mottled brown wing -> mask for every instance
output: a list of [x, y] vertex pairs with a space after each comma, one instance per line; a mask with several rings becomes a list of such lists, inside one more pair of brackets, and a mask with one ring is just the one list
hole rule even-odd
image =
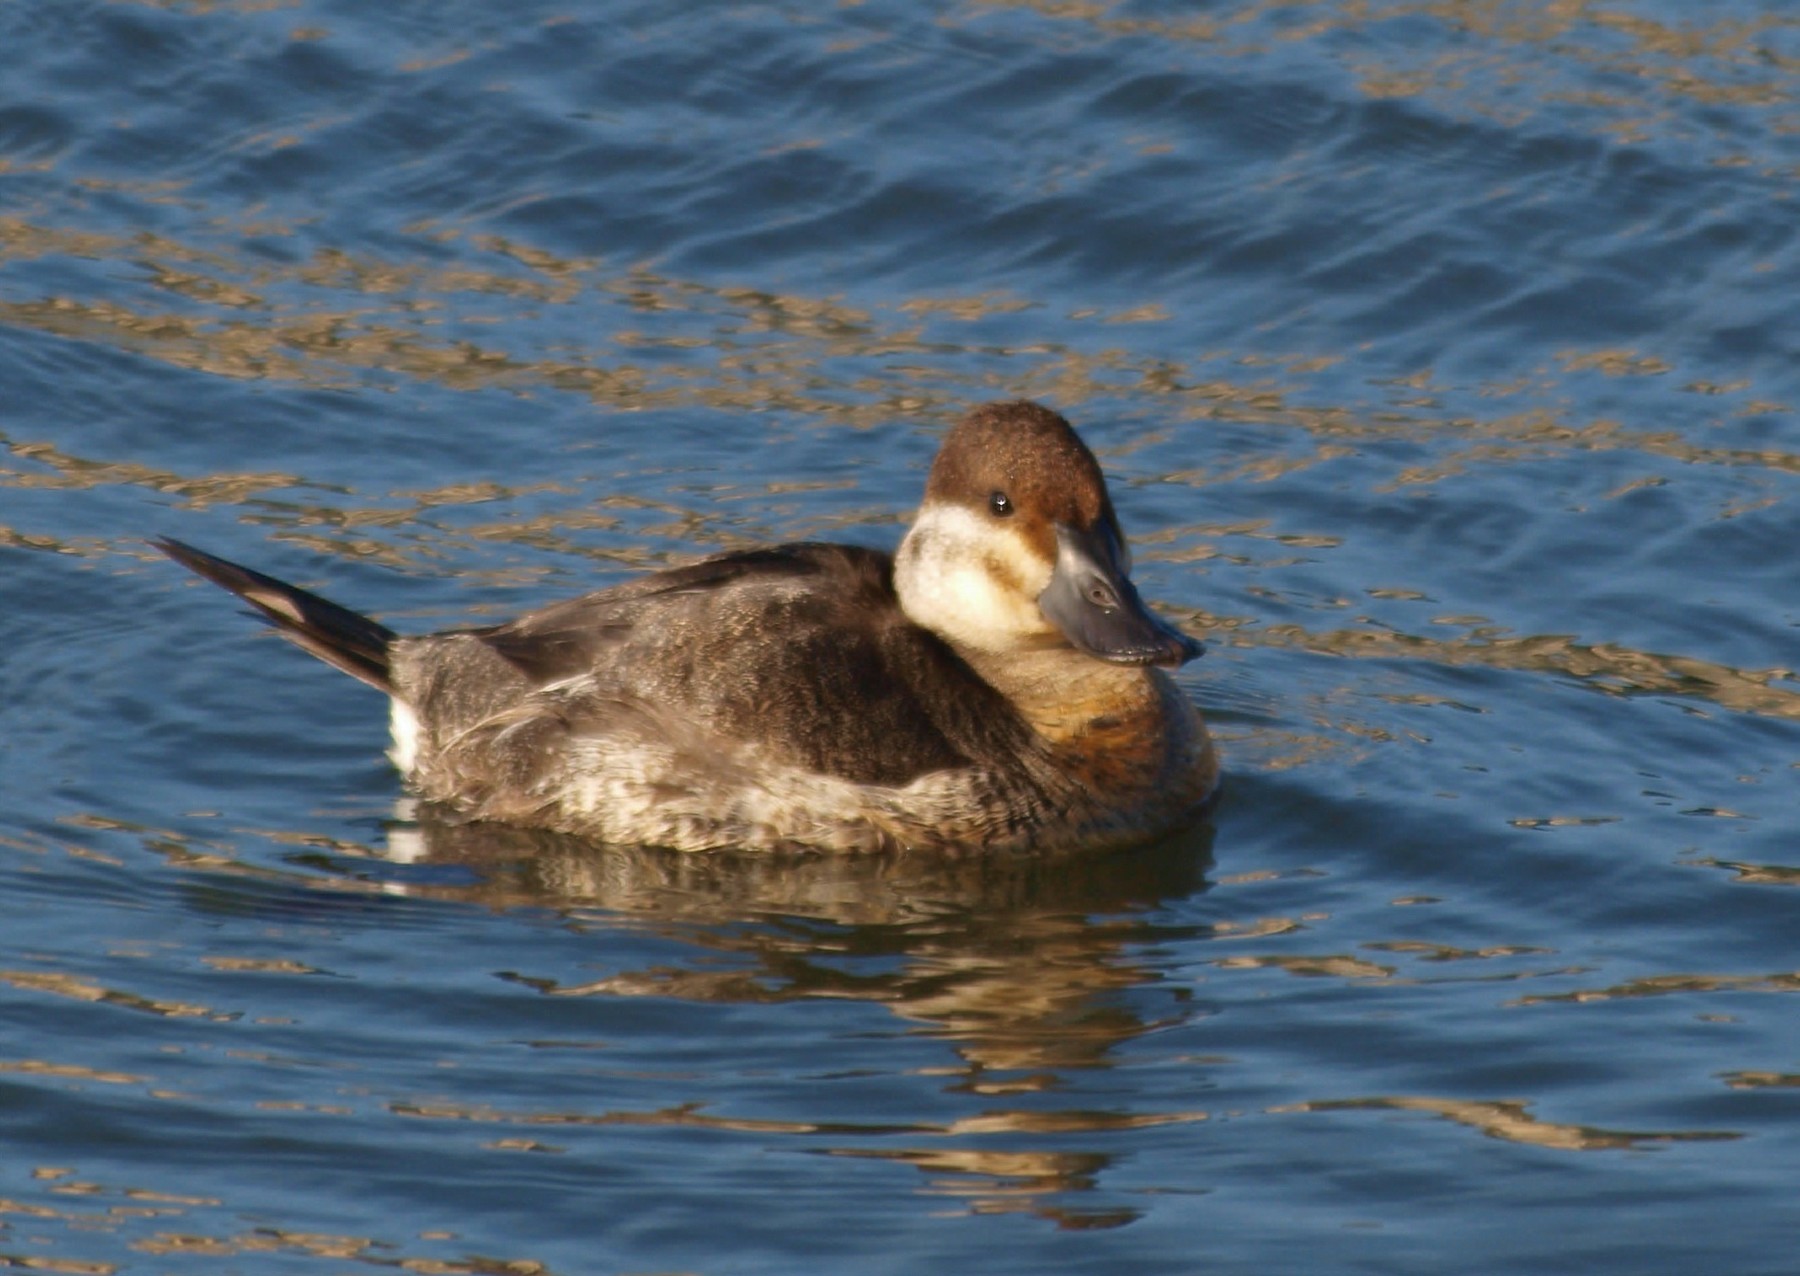
[[801, 543], [723, 556], [546, 608], [476, 636], [539, 687], [574, 679], [583, 690], [574, 703], [596, 705], [594, 722], [570, 721], [570, 731], [605, 731], [604, 706], [635, 701], [692, 723], [728, 740], [756, 742], [773, 760], [865, 783], [901, 784], [928, 772], [961, 766], [1026, 747], [1028, 734], [1011, 708], [942, 642], [907, 621], [894, 596], [888, 556], [855, 547]]

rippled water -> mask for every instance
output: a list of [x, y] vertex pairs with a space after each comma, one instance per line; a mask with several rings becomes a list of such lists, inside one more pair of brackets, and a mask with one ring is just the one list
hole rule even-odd
[[[1798, 660], [1800, 18], [1786, 2], [892, 3], [736, 6], [117, 0], [0, 7], [0, 1005], [0, 1264], [79, 1272], [1374, 1272], [1789, 1273], [1800, 1232], [1791, 1184], [1800, 1153]], [[942, 426], [974, 400], [1037, 396], [1068, 412], [1104, 456], [1149, 596], [1211, 644], [1181, 676], [1226, 746], [1227, 796], [1212, 825], [1132, 856], [994, 863], [690, 857], [405, 823], [372, 694], [272, 640], [142, 544], [168, 533], [315, 587], [405, 630], [499, 615], [719, 547], [819, 535], [893, 546]]]

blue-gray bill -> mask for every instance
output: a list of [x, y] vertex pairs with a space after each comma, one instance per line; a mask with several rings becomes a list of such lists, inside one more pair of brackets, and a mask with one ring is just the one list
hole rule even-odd
[[1177, 667], [1204, 654], [1203, 645], [1149, 611], [1128, 577], [1116, 535], [1104, 520], [1086, 531], [1059, 522], [1056, 526], [1058, 556], [1051, 582], [1039, 596], [1038, 606], [1072, 644], [1089, 655], [1113, 663]]

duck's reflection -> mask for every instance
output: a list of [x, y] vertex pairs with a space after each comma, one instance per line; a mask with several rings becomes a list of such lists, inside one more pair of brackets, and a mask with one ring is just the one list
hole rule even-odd
[[467, 867], [475, 880], [455, 885], [409, 884], [407, 891], [497, 906], [553, 907], [598, 924], [647, 925], [705, 949], [751, 959], [750, 967], [657, 968], [617, 974], [584, 986], [543, 986], [552, 993], [648, 994], [733, 1002], [829, 997], [876, 1001], [952, 1040], [973, 1073], [1094, 1066], [1116, 1045], [1155, 1025], [1105, 994], [1157, 978], [1129, 958], [1130, 945], [1152, 938], [1149, 909], [1204, 889], [1212, 836], [1210, 824], [1138, 851], [1085, 856], [955, 857], [934, 853], [847, 856], [693, 853], [599, 845], [540, 831], [419, 819], [389, 830], [390, 854], [410, 862]]
[[[926, 854], [867, 856], [697, 854], [597, 845], [541, 832], [425, 820], [390, 830], [392, 854], [415, 864], [469, 869], [459, 884], [407, 884], [405, 890], [488, 905], [554, 907], [578, 925], [642, 929], [695, 947], [698, 960], [613, 973], [581, 984], [525, 978], [547, 996], [655, 996], [734, 1003], [833, 998], [877, 1002], [955, 1051], [940, 1073], [947, 1089], [988, 1097], [1053, 1089], [1069, 1071], [1104, 1067], [1119, 1045], [1196, 1011], [1180, 989], [1155, 998], [1126, 994], [1161, 978], [1136, 952], [1171, 933], [1152, 916], [1159, 904], [1205, 890], [1212, 836], [1210, 824], [1138, 851], [1090, 856], [977, 858]], [[1131, 1210], [1083, 1211], [1051, 1206], [1048, 1195], [1091, 1189], [1110, 1155], [1069, 1149], [1061, 1136], [1201, 1119], [1200, 1113], [1069, 1110], [1004, 1102], [929, 1130], [933, 1136], [1057, 1135], [1058, 1149], [990, 1151], [930, 1140], [921, 1148], [851, 1146], [821, 1150], [912, 1163], [929, 1177], [931, 1191], [964, 1198], [972, 1211], [1028, 1210], [1070, 1226], [1112, 1226], [1136, 1216]]]

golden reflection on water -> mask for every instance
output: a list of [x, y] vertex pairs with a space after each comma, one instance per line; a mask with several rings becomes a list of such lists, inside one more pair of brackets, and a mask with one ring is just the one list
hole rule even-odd
[[1072, 1230], [1093, 1230], [1123, 1226], [1137, 1220], [1143, 1212], [1135, 1209], [1083, 1210], [1044, 1199], [1097, 1188], [1100, 1174], [1113, 1165], [1114, 1157], [1096, 1153], [1022, 1150], [829, 1148], [828, 1155], [909, 1164], [926, 1176], [924, 1194], [959, 1199], [962, 1213], [981, 1215], [1027, 1213]]
[[222, 1022], [237, 1018], [236, 1013], [216, 1011], [198, 1004], [153, 998], [105, 986], [75, 975], [51, 971], [0, 970], [0, 982], [25, 990], [54, 994], [76, 1000], [101, 1003], [172, 1018], [201, 1018]]
[[1419, 941], [1380, 941], [1364, 945], [1370, 949], [1407, 954], [1423, 961], [1440, 962], [1478, 960], [1526, 955], [1543, 955], [1553, 953], [1553, 949], [1524, 945], [1498, 945], [1475, 949], [1466, 949], [1442, 944]]
[[1526, 1103], [1511, 1101], [1475, 1101], [1419, 1096], [1380, 1096], [1301, 1103], [1272, 1108], [1275, 1113], [1380, 1110], [1426, 1112], [1468, 1127], [1494, 1138], [1550, 1149], [1569, 1151], [1622, 1150], [1663, 1143], [1735, 1140], [1744, 1136], [1733, 1131], [1620, 1131], [1575, 1124], [1548, 1122], [1531, 1115]]
[[1800, 866], [1757, 864], [1707, 858], [1688, 861], [1700, 867], [1722, 868], [1732, 872], [1734, 883], [1754, 885], [1800, 886]]
[[1564, 993], [1525, 996], [1507, 1004], [1520, 1006], [1560, 1003], [1584, 1003], [1696, 993], [1729, 992], [1800, 992], [1800, 972], [1778, 972], [1764, 975], [1731, 974], [1727, 975], [1673, 974], [1648, 977], [1602, 988], [1582, 989]]
[[[1083, 24], [1111, 37], [1147, 35], [1202, 44], [1211, 57], [1250, 57], [1298, 41], [1328, 41], [1344, 31], [1359, 37], [1343, 58], [1370, 99], [1419, 97], [1516, 126], [1542, 111], [1555, 110], [1558, 131], [1585, 125], [1625, 144], [1691, 128], [1668, 111], [1670, 99], [1760, 109], [1770, 129], [1792, 132], [1797, 127], [1795, 78], [1800, 60], [1781, 51], [1800, 19], [1790, 13], [1768, 12], [1749, 20], [1708, 14], [1702, 6], [1690, 6], [1679, 25], [1633, 14], [1594, 0], [1252, 0], [1205, 19], [1154, 20], [1124, 16], [1121, 5], [1097, 0], [980, 0], [974, 9], [1026, 9], [1045, 19]], [[1361, 37], [1376, 24], [1407, 18], [1430, 18], [1465, 36], [1422, 61], [1408, 42], [1373, 43]], [[1277, 15], [1268, 37], [1252, 34], [1258, 21]], [[1555, 82], [1572, 71], [1580, 74], [1579, 86]], [[1592, 108], [1598, 120], [1578, 116], [1570, 107]]]
[[98, 1070], [80, 1065], [54, 1063], [48, 1060], [27, 1059], [23, 1060], [0, 1060], [0, 1074], [10, 1074], [90, 1081], [106, 1084], [142, 1084], [149, 1079], [134, 1074], [105, 1070]]
[[1725, 1073], [1723, 1078], [1728, 1086], [1735, 1089], [1791, 1088], [1800, 1087], [1800, 1074], [1752, 1070]]
[[[132, 1251], [165, 1259], [191, 1256], [213, 1258], [265, 1255], [325, 1260], [321, 1267], [339, 1271], [345, 1261], [385, 1270], [488, 1276], [501, 1272], [523, 1276], [548, 1276], [550, 1269], [530, 1258], [479, 1257], [452, 1259], [407, 1253], [407, 1246], [391, 1239], [304, 1231], [269, 1226], [223, 1231], [173, 1230], [170, 1224], [231, 1206], [226, 1200], [78, 1179], [70, 1166], [39, 1166], [31, 1174], [57, 1203], [0, 1198], [0, 1225], [7, 1233], [0, 1266], [81, 1276], [109, 1276], [128, 1267], [115, 1262], [79, 1258], [55, 1251], [91, 1248], [95, 1237], [138, 1236], [128, 1243]], [[441, 1241], [456, 1239], [448, 1233], [430, 1233], [419, 1239]], [[59, 1237], [51, 1228], [59, 1223], [67, 1234]], [[158, 1228], [147, 1235], [137, 1235], [147, 1225]], [[28, 1222], [30, 1233], [14, 1232]]]
[[1254, 969], [1275, 969], [1297, 976], [1388, 981], [1396, 974], [1396, 968], [1343, 954], [1311, 955], [1280, 954], [1226, 956], [1217, 960], [1214, 965], [1227, 970]]
[[536, 1260], [520, 1258], [509, 1259], [486, 1256], [460, 1260], [407, 1256], [395, 1242], [373, 1237], [304, 1232], [278, 1228], [260, 1227], [236, 1233], [216, 1234], [163, 1231], [131, 1243], [131, 1248], [142, 1253], [161, 1256], [197, 1256], [214, 1258], [264, 1254], [328, 1260], [334, 1263], [352, 1262], [380, 1269], [459, 1276], [550, 1276], [551, 1269]]
[[[1187, 608], [1185, 618], [1197, 628], [1225, 632], [1213, 641], [1245, 648], [1281, 648], [1368, 659], [1413, 659], [1449, 667], [1474, 666], [1492, 669], [1560, 674], [1579, 680], [1593, 689], [1616, 695], [1669, 694], [1710, 702], [1730, 711], [1780, 718], [1800, 718], [1800, 691], [1778, 684], [1795, 684], [1796, 671], [1782, 667], [1748, 671], [1688, 656], [1648, 652], [1613, 643], [1583, 643], [1568, 635], [1502, 635], [1480, 624], [1461, 636], [1439, 638], [1374, 628], [1320, 631], [1285, 623], [1251, 627], [1243, 622], [1219, 624], [1207, 613]], [[1184, 609], [1171, 607], [1170, 611], [1182, 616]]]
[[[276, 265], [188, 247], [167, 237], [76, 235], [12, 218], [0, 219], [0, 263], [56, 253], [121, 261], [183, 298], [180, 310], [149, 310], [115, 301], [60, 298], [0, 303], [0, 323], [115, 347], [169, 364], [229, 377], [277, 380], [314, 388], [354, 386], [369, 370], [410, 377], [452, 389], [579, 392], [609, 411], [694, 408], [752, 411], [778, 407], [858, 429], [885, 425], [902, 416], [946, 415], [970, 400], [1023, 393], [1075, 410], [1095, 396], [1125, 394], [1156, 404], [1172, 423], [1218, 419], [1301, 430], [1325, 440], [1313, 457], [1257, 461], [1248, 469], [1176, 474], [1165, 481], [1210, 482], [1272, 478], [1350, 454], [1344, 443], [1400, 437], [1467, 439], [1468, 447], [1396, 473], [1394, 485], [1432, 483], [1479, 465], [1533, 460], [1558, 452], [1632, 450], [1691, 464], [1759, 467], [1800, 474], [1800, 457], [1784, 451], [1711, 448], [1685, 442], [1678, 434], [1629, 430], [1612, 421], [1573, 423], [1546, 409], [1481, 418], [1436, 416], [1426, 396], [1416, 409], [1372, 414], [1295, 402], [1307, 376], [1331, 365], [1333, 358], [1280, 359], [1277, 379], [1241, 379], [1269, 362], [1210, 351], [1189, 364], [1121, 349], [1076, 350], [1060, 344], [977, 348], [939, 338], [928, 325], [971, 320], [1037, 303], [995, 296], [915, 298], [881, 315], [814, 297], [708, 285], [520, 248], [483, 236], [479, 243], [533, 273], [527, 275], [388, 263], [329, 249], [298, 265]], [[586, 294], [623, 309], [686, 316], [689, 326], [674, 334], [612, 333], [615, 350], [581, 358], [531, 358], [434, 333], [436, 311], [476, 314], [485, 295], [567, 306]], [[1565, 351], [1564, 371], [1618, 373], [1666, 368], [1653, 353]], [[819, 376], [820, 365], [833, 360], [889, 360], [918, 356], [901, 398], [886, 376]], [[1023, 367], [968, 374], [943, 366], [942, 354], [964, 351], [1027, 357]], [[632, 355], [662, 346], [707, 348], [707, 360], [631, 362]], [[297, 485], [292, 475], [222, 476], [220, 482]], [[1121, 316], [1079, 311], [1062, 322], [1112, 326]], [[91, 481], [173, 482], [172, 476], [121, 475]], [[1788, 405], [1751, 401], [1743, 410], [1786, 412]], [[1223, 363], [1243, 371], [1221, 376], [1206, 367]], [[1130, 315], [1132, 322], [1163, 322], [1164, 315]]]
[[189, 477], [136, 463], [96, 460], [73, 455], [50, 443], [39, 441], [13, 441], [0, 433], [0, 446], [14, 457], [32, 463], [30, 468], [0, 468], [0, 486], [26, 490], [83, 490], [116, 485], [132, 485], [184, 498], [193, 509], [216, 503], [239, 504], [270, 491], [297, 488], [325, 490], [294, 475], [279, 473], [229, 474]]

